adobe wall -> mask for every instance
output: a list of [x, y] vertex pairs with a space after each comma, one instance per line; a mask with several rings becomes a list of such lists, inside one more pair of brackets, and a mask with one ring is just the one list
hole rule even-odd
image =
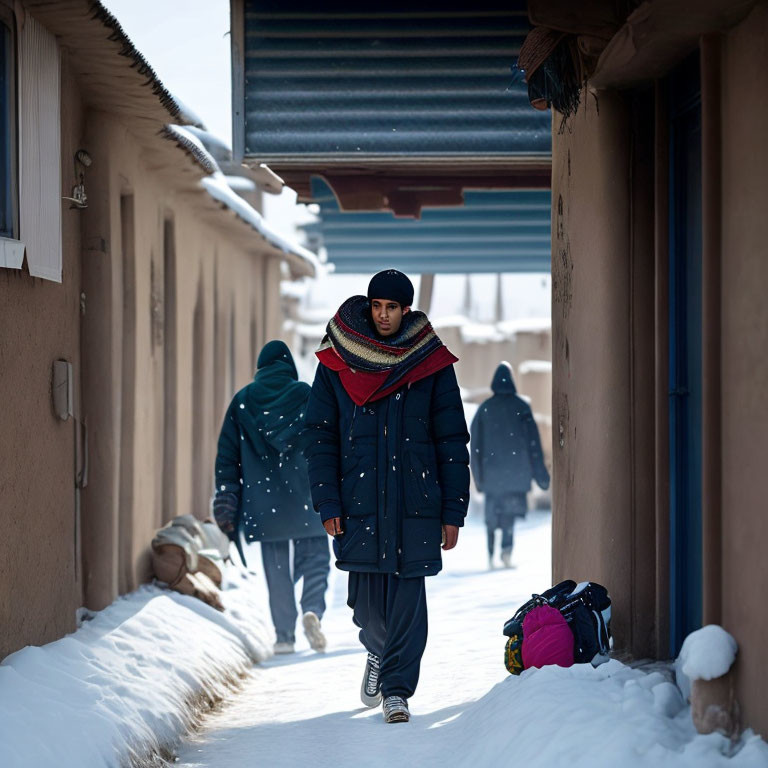
[[[108, 243], [99, 265], [89, 262], [88, 279], [101, 270], [111, 270], [103, 279], [102, 303], [91, 320], [88, 355], [92, 388], [86, 410], [92, 409], [95, 436], [100, 458], [89, 492], [85, 551], [94, 587], [87, 592], [88, 604], [96, 609], [151, 577], [148, 547], [155, 529], [177, 513], [208, 516], [218, 433], [225, 409], [234, 391], [248, 383], [253, 375], [254, 341], [262, 323], [254, 308], [264, 305], [263, 260], [224, 232], [228, 224], [236, 231], [243, 226], [231, 215], [203, 208], [191, 195], [177, 193], [129, 131], [112, 116], [92, 113], [91, 124], [99, 128], [93, 142], [95, 154], [91, 193], [103, 203], [88, 222], [88, 241]], [[173, 222], [175, 249], [174, 307], [175, 346], [170, 362], [164, 345], [173, 343], [165, 303], [165, 220]], [[121, 197], [132, 199], [134, 240], [131, 246], [122, 230]], [[174, 450], [175, 479], [164, 474], [164, 445]], [[175, 407], [175, 434], [165, 438], [165, 411]], [[175, 383], [166, 403], [165, 366], [175, 366]], [[270, 295], [279, 294], [278, 271], [270, 268]], [[163, 509], [163, 498], [174, 498], [175, 509]], [[189, 161], [176, 149], [179, 170]], [[125, 247], [134, 264], [126, 269]], [[169, 494], [163, 483], [173, 484]]]
[[552, 408], [554, 450], [553, 503], [553, 583], [568, 577], [577, 581], [591, 579], [606, 585], [614, 601], [613, 630], [617, 648], [626, 648], [630, 641], [631, 585], [631, 547], [629, 434], [630, 372], [628, 357], [629, 325], [627, 307], [629, 292], [629, 187], [623, 172], [628, 163], [630, 123], [624, 96], [608, 92], [600, 95], [599, 116], [592, 96], [587, 96], [566, 130], [559, 132], [559, 118], [554, 120], [552, 184], [553, 215], [552, 298], [553, 367]]
[[723, 210], [722, 327], [722, 483], [723, 623], [740, 644], [735, 677], [744, 725], [752, 727], [764, 737], [768, 734], [768, 709], [765, 704], [765, 692], [768, 688], [768, 668], [765, 663], [765, 639], [768, 634], [768, 611], [763, 600], [754, 600], [755, 590], [768, 583], [768, 485], [766, 436], [768, 432], [768, 303], [765, 296], [768, 283], [765, 218], [768, 207], [768, 155], [764, 130], [768, 120], [768, 100], [759, 96], [768, 90], [768, 4], [760, 3], [750, 16], [724, 38], [722, 69]]
[[[52, 401], [52, 361], [63, 358], [73, 364], [75, 384], [80, 387], [79, 303], [80, 287], [80, 212], [63, 205], [62, 222], [63, 255], [61, 284], [30, 277], [25, 265], [22, 270], [0, 269], [0, 306], [3, 312], [0, 327], [0, 433], [0, 521], [3, 533], [0, 540], [0, 658], [25, 645], [48, 642], [75, 628], [75, 612], [80, 604], [81, 576], [76, 560], [75, 420], [61, 421], [54, 413]], [[82, 115], [80, 96], [64, 59], [62, 73], [62, 195], [70, 195], [72, 183], [72, 158], [81, 141]]]

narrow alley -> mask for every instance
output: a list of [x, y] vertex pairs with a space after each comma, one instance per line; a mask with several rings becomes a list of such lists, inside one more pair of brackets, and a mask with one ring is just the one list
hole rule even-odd
[[486, 0], [462, 4], [281, 0], [0, 0], [0, 694], [0, 768], [560, 768], [768, 768], [768, 607], [761, 590], [768, 581], [768, 270], [763, 223], [768, 202], [768, 0]]
[[614, 660], [593, 670], [588, 664], [569, 669], [530, 670], [517, 679], [505, 671], [503, 624], [517, 606], [549, 582], [551, 536], [549, 511], [532, 511], [519, 526], [512, 570], [487, 571], [484, 526], [475, 519], [462, 530], [458, 548], [445, 556], [445, 572], [427, 582], [431, 627], [418, 693], [412, 699], [412, 722], [392, 729], [384, 724], [380, 707], [368, 710], [360, 706], [359, 687], [365, 658], [346, 604], [346, 577], [336, 572], [329, 593], [329, 608], [324, 623], [330, 646], [326, 655], [311, 652], [303, 639], [296, 656], [276, 657], [253, 669], [244, 688], [207, 719], [199, 733], [180, 748], [176, 765], [185, 768], [286, 768], [303, 765], [339, 768], [384, 768], [395, 765], [460, 767], [523, 764], [542, 766], [588, 765], [593, 766], [733, 766], [757, 768], [768, 762], [768, 746], [755, 736], [745, 744], [738, 756], [729, 759], [730, 745], [722, 736], [697, 736], [668, 666], [637, 671]]

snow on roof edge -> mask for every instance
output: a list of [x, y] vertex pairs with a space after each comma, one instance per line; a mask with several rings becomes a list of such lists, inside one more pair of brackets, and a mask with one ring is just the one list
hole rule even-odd
[[121, 54], [130, 58], [135, 62], [135, 68], [140, 75], [146, 77], [146, 84], [150, 86], [153, 92], [163, 106], [173, 118], [185, 123], [204, 128], [202, 120], [179, 99], [168, 90], [146, 58], [138, 49], [122, 27], [118, 20], [99, 0], [91, 0], [90, 6], [93, 17], [113, 32], [109, 38], [122, 46]]
[[551, 329], [551, 317], [529, 317], [527, 318], [520, 318], [499, 322], [498, 327], [501, 332], [507, 334], [512, 334], [524, 332], [543, 332]]
[[173, 124], [167, 124], [160, 134], [174, 142], [181, 148], [189, 154], [207, 173], [212, 174], [220, 171], [220, 167], [214, 157], [205, 147], [202, 142], [195, 134], [181, 126]]
[[518, 367], [518, 374], [523, 375], [529, 373], [551, 373], [552, 369], [552, 362], [550, 361], [533, 359], [531, 360], [526, 360], [520, 363]]
[[268, 242], [279, 250], [302, 261], [312, 274], [317, 274], [320, 268], [320, 264], [315, 254], [297, 243], [279, 234], [266, 222], [261, 214], [229, 187], [222, 172], [218, 171], [201, 180], [204, 187], [213, 198], [231, 210], [240, 218], [248, 224]]

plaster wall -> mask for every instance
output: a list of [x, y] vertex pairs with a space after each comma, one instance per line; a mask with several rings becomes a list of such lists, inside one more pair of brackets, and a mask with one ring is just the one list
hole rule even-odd
[[549, 330], [544, 330], [538, 331], [530, 330], [528, 331], [518, 331], [515, 335], [515, 347], [514, 360], [511, 361], [516, 368], [521, 363], [527, 360], [540, 360], [551, 361], [552, 357], [552, 347], [551, 334]]
[[551, 416], [552, 378], [551, 370], [525, 370], [517, 373], [516, 382], [519, 393], [529, 398], [531, 407], [534, 413], [546, 416]]
[[[0, 658], [25, 645], [52, 641], [75, 627], [75, 611], [81, 603], [81, 574], [78, 562], [78, 538], [75, 478], [75, 449], [76, 425], [72, 418], [64, 422], [55, 415], [52, 402], [52, 364], [59, 358], [72, 363], [76, 395], [79, 399], [80, 375], [79, 299], [80, 289], [80, 213], [63, 205], [62, 220], [62, 284], [30, 277], [25, 265], [21, 270], [0, 269], [0, 403], [0, 525], [3, 531], [0, 542]], [[81, 142], [82, 112], [79, 91], [69, 71], [65, 55], [62, 66], [62, 195], [69, 195], [73, 184], [71, 159]]]
[[552, 198], [553, 202], [552, 320], [554, 469], [553, 486], [553, 579], [595, 580], [607, 586], [614, 602], [613, 631], [617, 649], [628, 648], [631, 638], [631, 564], [630, 372], [628, 359], [629, 325], [629, 187], [625, 175], [629, 160], [630, 136], [629, 112], [624, 95], [608, 92], [600, 96], [599, 115], [592, 98], [587, 97], [566, 131], [553, 130]]
[[766, 252], [765, 212], [768, 207], [768, 159], [764, 127], [768, 118], [768, 100], [756, 96], [768, 90], [768, 3], [760, 3], [748, 18], [724, 38], [722, 65], [722, 197], [723, 257], [722, 280], [722, 558], [722, 613], [725, 628], [734, 635], [740, 647], [735, 673], [738, 699], [744, 723], [765, 737], [768, 732], [768, 709], [765, 704], [765, 692], [768, 688], [768, 670], [764, 662], [765, 639], [768, 634], [768, 613], [764, 601], [752, 599], [758, 585], [768, 584], [768, 559], [765, 555], [768, 533], [768, 449], [765, 442], [768, 429], [768, 305], [765, 299], [768, 271]]
[[[102, 415], [102, 430], [108, 437], [110, 455], [119, 472], [107, 471], [100, 497], [112, 509], [119, 541], [115, 541], [114, 530], [105, 531], [93, 541], [93, 550], [99, 553], [106, 573], [112, 547], [117, 552], [118, 576], [109, 593], [100, 587], [98, 605], [150, 578], [149, 545], [154, 532], [168, 516], [190, 512], [206, 517], [213, 488], [213, 469], [218, 433], [225, 409], [235, 391], [247, 383], [253, 375], [252, 326], [253, 307], [262, 303], [262, 259], [227, 235], [226, 227], [244, 227], [224, 214], [204, 209], [191, 195], [176, 193], [172, 177], [158, 168], [156, 158], [141, 147], [125, 126], [111, 116], [93, 113], [92, 123], [99, 126], [98, 147], [110, 156], [93, 180], [93, 194], [109, 202], [91, 223], [90, 237], [107, 241], [116, 289], [112, 298], [110, 329], [89, 352], [96, 364], [113, 359], [113, 374], [108, 378], [116, 408]], [[167, 359], [163, 301], [169, 294], [164, 282], [165, 221], [173, 221], [176, 259], [175, 280], [170, 292], [174, 296], [176, 388], [167, 404], [164, 380]], [[163, 476], [163, 445], [176, 446], [176, 479]], [[164, 409], [176, 407], [176, 434], [164, 440]], [[278, 294], [279, 270], [269, 269], [270, 293]], [[162, 510], [162, 498], [176, 498], [176, 510]], [[173, 493], [164, 495], [163, 483], [174, 482]], [[190, 162], [178, 153], [179, 166]], [[125, 213], [130, 198], [132, 216]], [[92, 374], [104, 384], [96, 369]], [[100, 499], [90, 500], [98, 508]]]

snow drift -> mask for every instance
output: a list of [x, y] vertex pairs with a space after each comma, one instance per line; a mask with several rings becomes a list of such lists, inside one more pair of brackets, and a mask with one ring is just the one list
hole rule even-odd
[[263, 621], [249, 586], [252, 577], [230, 565], [226, 570], [223, 597], [226, 610], [223, 614], [193, 598], [148, 585], [120, 599], [88, 620], [75, 633], [42, 647], [28, 647], [6, 658], [0, 665], [0, 764], [5, 768], [44, 768], [92, 768], [140, 763], [154, 755], [167, 755], [180, 738], [197, 720], [238, 683], [251, 667], [271, 654], [271, 631]]

